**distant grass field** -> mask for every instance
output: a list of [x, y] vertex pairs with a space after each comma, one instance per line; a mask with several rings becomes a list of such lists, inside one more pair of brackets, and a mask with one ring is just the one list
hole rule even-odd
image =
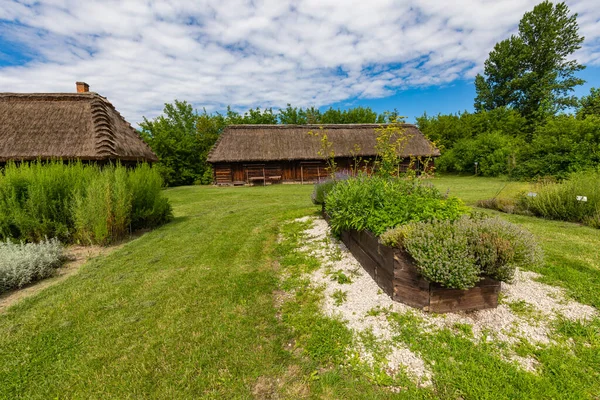
[[448, 192], [449, 194], [460, 198], [468, 204], [473, 205], [477, 200], [487, 199], [498, 196], [503, 197], [512, 197], [522, 192], [528, 191], [531, 186], [528, 182], [511, 181], [498, 178], [487, 178], [472, 176], [444, 175], [436, 175], [431, 181], [438, 189], [444, 193]]
[[[412, 345], [436, 364], [433, 388], [421, 389], [407, 384], [406, 391], [393, 395], [375, 377], [334, 364], [339, 344], [349, 340], [342, 327], [319, 315], [313, 299], [291, 304], [282, 318], [278, 309], [281, 269], [304, 265], [306, 260], [285, 257], [290, 249], [277, 242], [284, 222], [301, 216], [317, 214], [318, 208], [310, 203], [311, 186], [281, 185], [247, 188], [182, 187], [165, 191], [174, 208], [175, 221], [132, 241], [110, 255], [92, 260], [76, 275], [17, 304], [0, 315], [0, 399], [33, 398], [162, 399], [187, 398], [329, 398], [386, 399], [395, 396], [402, 398], [575, 398], [600, 396], [600, 321], [587, 324], [562, 323], [558, 345], [542, 349], [522, 348], [523, 352], [536, 355], [542, 366], [539, 375], [520, 371], [499, 359], [491, 350], [445, 333], [433, 337], [410, 331], [411, 321], [405, 321]], [[600, 231], [574, 224], [489, 212], [525, 226], [537, 236], [547, 255], [547, 265], [538, 269], [546, 282], [567, 288], [575, 300], [600, 307]], [[507, 182], [495, 179], [448, 176], [433, 179], [434, 184], [471, 204], [477, 200], [494, 196]], [[314, 344], [314, 352], [295, 348], [297, 340]], [[527, 188], [526, 184], [512, 183], [503, 189], [516, 192]], [[450, 345], [442, 349], [433, 344], [444, 340]], [[566, 335], [575, 338], [568, 343]], [[291, 230], [286, 237], [295, 237]]]

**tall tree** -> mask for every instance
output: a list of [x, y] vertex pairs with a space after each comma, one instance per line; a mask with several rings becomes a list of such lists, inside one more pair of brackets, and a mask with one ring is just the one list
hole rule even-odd
[[583, 96], [580, 101], [580, 106], [577, 112], [577, 117], [582, 119], [589, 115], [595, 115], [600, 117], [600, 89], [596, 88], [591, 88], [589, 96]]
[[578, 34], [577, 13], [569, 15], [569, 9], [565, 3], [554, 4], [549, 1], [544, 1], [525, 14], [520, 22], [517, 35], [496, 44], [485, 63], [484, 75], [479, 74], [475, 81], [476, 91], [475, 106], [476, 110], [491, 110], [497, 107], [509, 106], [516, 109], [530, 121], [548, 114], [553, 114], [560, 110], [577, 105], [577, 99], [572, 94], [574, 87], [585, 83], [582, 79], [575, 77], [575, 73], [586, 68], [569, 57], [580, 48], [584, 38]]
[[142, 136], [158, 157], [160, 161], [157, 166], [167, 185], [172, 186], [193, 184], [194, 182], [201, 181], [207, 167], [200, 155], [206, 152], [206, 148], [209, 144], [199, 137], [197, 127], [198, 116], [191, 104], [176, 100], [171, 104], [166, 103], [162, 115], [150, 120], [144, 117], [144, 122], [140, 123], [142, 130]]

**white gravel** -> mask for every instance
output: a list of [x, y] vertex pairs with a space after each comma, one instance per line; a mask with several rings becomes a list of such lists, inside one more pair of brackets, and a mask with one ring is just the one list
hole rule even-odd
[[[483, 339], [505, 342], [511, 344], [524, 340], [534, 344], [550, 344], [551, 322], [560, 316], [572, 320], [587, 320], [598, 312], [592, 307], [575, 302], [567, 298], [563, 290], [535, 281], [538, 275], [532, 272], [518, 271], [512, 284], [502, 284], [503, 302], [497, 308], [466, 313], [431, 314], [391, 300], [362, 268], [343, 243], [331, 237], [328, 224], [322, 219], [306, 217], [299, 221], [312, 221], [312, 227], [305, 231], [308, 240], [302, 250], [309, 251], [322, 261], [323, 267], [313, 273], [310, 278], [313, 284], [324, 288], [323, 312], [328, 316], [340, 316], [355, 333], [370, 330], [383, 343], [392, 345], [387, 367], [391, 375], [403, 367], [421, 386], [431, 385], [431, 373], [422, 359], [416, 354], [396, 341], [392, 343], [393, 331], [384, 313], [369, 316], [369, 311], [380, 309], [402, 314], [410, 311], [422, 319], [424, 332], [453, 327], [457, 323], [472, 325], [474, 342]], [[534, 358], [518, 356], [509, 350], [502, 357], [517, 363], [525, 370], [534, 372], [538, 363]], [[536, 318], [513, 313], [507, 304], [515, 302], [526, 302], [528, 307], [535, 311]], [[340, 284], [332, 279], [328, 272], [341, 270], [352, 279], [351, 283]], [[365, 362], [371, 363], [374, 356], [359, 345], [358, 351]], [[346, 300], [337, 306], [332, 294], [340, 290], [346, 293]]]

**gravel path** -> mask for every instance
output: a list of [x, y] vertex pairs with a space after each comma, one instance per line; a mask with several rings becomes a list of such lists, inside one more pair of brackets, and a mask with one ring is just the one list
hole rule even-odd
[[[324, 288], [323, 312], [327, 315], [341, 317], [355, 333], [372, 331], [382, 344], [392, 346], [387, 359], [387, 368], [391, 374], [403, 368], [421, 386], [431, 385], [431, 374], [425, 362], [416, 354], [396, 341], [392, 343], [393, 332], [384, 312], [374, 316], [373, 309], [382, 309], [401, 314], [411, 312], [422, 319], [424, 332], [430, 332], [445, 328], [452, 328], [456, 323], [472, 325], [474, 342], [484, 339], [514, 344], [523, 339], [533, 344], [550, 344], [551, 321], [561, 316], [571, 320], [587, 320], [598, 312], [592, 307], [575, 302], [567, 298], [563, 290], [535, 281], [538, 275], [527, 271], [517, 271], [513, 284], [502, 284], [503, 301], [497, 308], [466, 313], [430, 314], [391, 300], [362, 268], [343, 243], [332, 237], [327, 223], [322, 219], [306, 217], [299, 221], [312, 221], [312, 227], [305, 231], [308, 240], [302, 250], [310, 252], [322, 261], [323, 267], [313, 273], [310, 278], [313, 284]], [[534, 358], [520, 357], [506, 349], [501, 357], [516, 363], [524, 369], [533, 372], [538, 364]], [[342, 270], [353, 282], [341, 284], [331, 278], [331, 272]], [[357, 350], [365, 362], [372, 364], [374, 357], [359, 344]], [[345, 291], [345, 301], [335, 303], [334, 294]], [[513, 312], [510, 303], [520, 306], [528, 312]]]

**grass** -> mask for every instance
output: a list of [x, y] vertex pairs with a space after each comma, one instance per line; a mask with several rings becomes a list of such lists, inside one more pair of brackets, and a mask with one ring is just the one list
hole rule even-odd
[[[534, 357], [542, 366], [538, 375], [526, 372], [499, 358], [493, 345], [471, 343], [468, 326], [432, 333], [421, 332], [413, 316], [389, 314], [397, 329], [397, 339], [422, 356], [434, 372], [435, 389], [415, 387], [403, 374], [391, 383], [380, 371], [369, 371], [359, 364], [341, 362], [354, 339], [343, 322], [323, 316], [318, 306], [322, 293], [307, 286], [303, 273], [318, 268], [318, 262], [295, 251], [302, 242], [302, 224], [283, 224], [294, 218], [317, 213], [318, 208], [310, 203], [311, 186], [278, 185], [269, 187], [241, 188], [183, 187], [165, 191], [175, 211], [174, 221], [131, 242], [110, 255], [88, 262], [80, 273], [16, 304], [0, 315], [0, 398], [7, 398], [266, 398], [277, 395], [282, 398], [389, 398], [395, 395], [384, 387], [391, 384], [403, 388], [397, 396], [403, 398], [587, 398], [600, 397], [600, 319], [587, 323], [559, 321], [555, 335], [556, 345], [537, 348], [523, 342], [514, 348], [520, 355]], [[544, 282], [565, 287], [574, 299], [600, 308], [600, 237], [597, 230], [574, 224], [486, 211], [523, 225], [538, 237], [546, 254], [546, 266], [538, 268]], [[472, 204], [478, 199], [491, 197], [506, 184], [499, 179], [452, 177], [435, 178], [433, 183]], [[284, 290], [292, 294], [279, 309], [276, 305]], [[519, 182], [508, 190], [527, 187]], [[521, 312], [528, 312], [526, 305], [516, 305]]]
[[455, 196], [460, 198], [469, 205], [474, 205], [477, 200], [488, 199], [499, 195], [502, 197], [511, 197], [525, 191], [531, 190], [531, 184], [526, 182], [510, 181], [498, 178], [487, 178], [472, 176], [446, 175], [439, 175], [430, 180], [442, 193], [448, 192], [451, 196]]

